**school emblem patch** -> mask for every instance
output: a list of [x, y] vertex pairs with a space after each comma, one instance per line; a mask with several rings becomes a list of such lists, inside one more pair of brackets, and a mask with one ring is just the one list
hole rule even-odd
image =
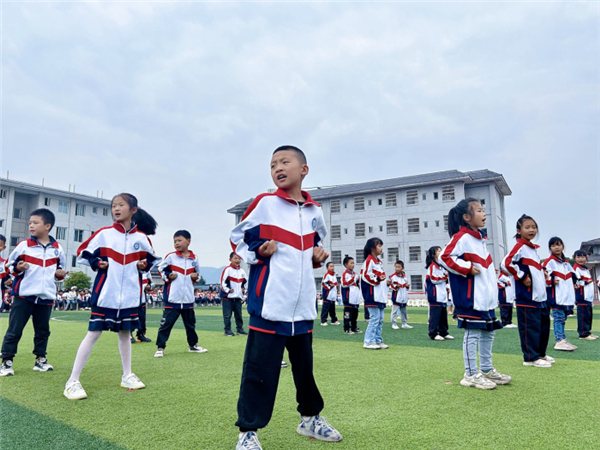
[[137, 250], [141, 249], [140, 248], [140, 244], [136, 242], [134, 245], [134, 249]]
[[313, 218], [312, 222], [312, 226], [313, 230], [316, 230], [317, 224], [317, 219], [315, 218]]
[[55, 256], [58, 256], [59, 253], [57, 249], [54, 250]]

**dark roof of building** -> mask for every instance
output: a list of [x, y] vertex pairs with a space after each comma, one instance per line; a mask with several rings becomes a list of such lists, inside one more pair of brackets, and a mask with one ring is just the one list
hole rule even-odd
[[10, 186], [32, 192], [53, 194], [63, 197], [68, 197], [78, 199], [85, 201], [94, 202], [106, 205], [111, 205], [111, 200], [94, 196], [68, 191], [58, 189], [34, 184], [21, 181], [4, 178], [0, 178], [0, 185], [5, 186]]
[[[467, 184], [472, 184], [487, 181], [494, 181], [502, 194], [507, 196], [513, 194], [504, 178], [501, 174], [486, 169], [474, 171], [464, 172], [456, 170], [451, 170], [418, 175], [394, 178], [390, 179], [359, 183], [324, 187], [310, 188], [306, 189], [316, 201], [333, 197], [339, 197], [364, 193], [381, 191], [396, 188], [402, 188], [454, 181], [463, 181]], [[235, 214], [244, 212], [253, 200], [252, 198], [230, 208], [227, 213]]]
[[600, 246], [600, 238], [598, 238], [591, 240], [582, 242], [581, 245], [580, 249], [582, 250], [586, 250], [591, 247], [596, 246]]

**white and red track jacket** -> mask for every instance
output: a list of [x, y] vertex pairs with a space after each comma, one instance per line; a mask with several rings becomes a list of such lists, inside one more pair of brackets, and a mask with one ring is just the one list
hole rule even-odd
[[[240, 267], [235, 267], [231, 265], [225, 268], [222, 273], [220, 282], [221, 288], [224, 293], [224, 299], [242, 299], [243, 297], [247, 282], [247, 276], [244, 270]], [[233, 292], [229, 293], [231, 289]]]
[[588, 267], [584, 265], [580, 265], [576, 263], [574, 266], [574, 270], [579, 280], [578, 284], [575, 292], [577, 305], [581, 302], [588, 302], [590, 307], [594, 299], [594, 288], [592, 276], [590, 271]]
[[[38, 304], [52, 305], [56, 297], [57, 290], [55, 282], [64, 279], [55, 277], [55, 271], [64, 269], [66, 262], [65, 254], [61, 245], [50, 236], [50, 243], [44, 246], [31, 236], [17, 245], [8, 258], [7, 269], [14, 278], [10, 295], [21, 297]], [[29, 269], [19, 272], [16, 265], [21, 261], [29, 263]]]
[[151, 289], [153, 286], [151, 274], [148, 270], [148, 272], [144, 272], [142, 275], [142, 288], [143, 292], [142, 299], [142, 305], [146, 305], [147, 303], [148, 295], [149, 295], [146, 291], [146, 286], [150, 286]]
[[440, 303], [447, 304], [448, 300], [448, 272], [435, 261], [429, 266], [426, 277], [426, 290], [428, 301], [431, 303]]
[[[278, 189], [275, 193], [259, 195], [247, 209], [241, 221], [232, 231], [230, 240], [234, 251], [251, 266], [249, 278], [248, 297], [248, 311], [250, 315], [250, 328], [259, 331], [284, 335], [293, 335], [311, 332], [317, 315], [315, 302], [316, 294], [312, 257], [314, 246], [322, 247], [322, 241], [327, 234], [321, 206], [313, 200], [307, 192], [301, 192], [306, 201], [302, 204], [293, 199], [282, 189]], [[259, 247], [268, 240], [277, 241], [277, 251], [268, 258], [260, 254]]]
[[[187, 257], [179, 252], [168, 253], [158, 266], [158, 270], [161, 277], [165, 283], [163, 290], [164, 307], [167, 309], [188, 309], [193, 308], [195, 300], [194, 293], [194, 282], [190, 279], [193, 273], [199, 274], [199, 262], [194, 254], [191, 250]], [[169, 274], [176, 273], [177, 277], [173, 280], [169, 280]]]
[[[537, 251], [538, 246], [519, 237], [516, 244], [507, 256], [503, 259], [501, 269], [506, 272], [511, 274], [515, 279], [515, 292], [517, 304], [541, 307], [547, 299], [546, 286], [546, 276], [540, 261]], [[532, 284], [529, 288], [522, 282], [528, 278], [531, 280]]]
[[[387, 304], [388, 290], [385, 278], [386, 275], [384, 270], [382, 261], [370, 255], [369, 255], [363, 265], [361, 272], [362, 281], [361, 286], [365, 307], [375, 307], [384, 308]], [[382, 276], [384, 279], [380, 280]]]
[[[140, 307], [143, 293], [142, 277], [143, 272], [147, 272], [159, 261], [146, 234], [137, 230], [136, 226], [127, 231], [121, 223], [115, 222], [112, 226], [103, 228], [97, 231], [77, 249], [78, 263], [88, 265], [97, 273], [94, 283], [91, 302], [92, 306], [119, 310]], [[145, 259], [147, 263], [144, 271], [138, 271], [137, 262]], [[107, 261], [109, 266], [105, 269], [99, 269], [97, 264], [101, 261]]]
[[399, 273], [395, 272], [390, 277], [391, 282], [392, 294], [392, 303], [396, 305], [401, 305], [406, 306], [408, 299], [408, 288], [407, 290], [408, 283], [405, 272]]
[[[544, 261], [543, 266], [549, 276], [547, 280], [547, 299], [554, 309], [563, 306], [571, 307], [575, 305], [575, 284], [579, 281], [577, 275], [568, 261], [562, 260], [552, 254]], [[554, 284], [557, 279], [559, 284]]]
[[327, 271], [325, 275], [322, 280], [322, 297], [323, 301], [331, 302], [335, 302], [337, 299], [337, 288], [338, 284], [337, 279], [335, 272]]
[[345, 305], [359, 305], [361, 302], [361, 294], [358, 285], [359, 279], [360, 281], [360, 276], [353, 271], [347, 270], [342, 274], [342, 284], [341, 288], [342, 294], [342, 300]]
[[9, 275], [6, 269], [6, 260], [0, 257], [0, 285], [2, 297], [4, 295], [4, 291], [6, 290], [5, 282], [9, 277]]
[[512, 305], [515, 299], [514, 288], [514, 279], [501, 271], [498, 278], [498, 300], [500, 304], [507, 304]]

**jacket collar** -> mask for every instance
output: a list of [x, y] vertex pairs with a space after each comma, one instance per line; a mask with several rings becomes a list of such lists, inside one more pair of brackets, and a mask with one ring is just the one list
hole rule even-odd
[[328, 269], [327, 274], [334, 276], [335, 276], [335, 272], [329, 271]]
[[396, 275], [400, 277], [404, 277], [403, 278], [405, 277], [405, 272], [403, 271], [399, 273], [395, 272], [393, 273]]
[[119, 222], [114, 222], [112, 227], [118, 231], [124, 234], [130, 234], [136, 232], [137, 232], [137, 225], [134, 225], [129, 231], [125, 230], [125, 227]]
[[560, 258], [555, 256], [554, 254], [551, 254], [548, 259], [550, 260], [554, 260], [558, 262], [559, 263], [565, 263], [566, 260]]
[[[195, 259], [195, 257], [194, 253], [190, 250], [190, 254], [186, 257], [188, 258]], [[183, 258], [186, 258], [183, 254], [178, 251], [174, 252], [179, 256]]]
[[589, 270], [587, 266], [585, 265], [581, 265], [577, 263], [575, 263], [574, 266], [575, 270], [576, 268], [580, 268], [584, 270]]
[[480, 240], [483, 239], [487, 239], [487, 234], [485, 231], [481, 230], [476, 231], [469, 227], [465, 226], [461, 226], [460, 229], [461, 232], [468, 234]]
[[517, 238], [517, 242], [529, 247], [533, 249], [538, 249], [539, 247], [539, 245], [534, 244], [525, 240], [521, 238]]
[[381, 259], [380, 261], [379, 258], [374, 257], [371, 253], [371, 255], [368, 255], [367, 260], [366, 259], [365, 263], [370, 260], [377, 264], [381, 263]]
[[[28, 247], [32, 247], [37, 246], [47, 247], [40, 243], [35, 237], [31, 236], [29, 237], [31, 238], [27, 239], [27, 243]], [[59, 245], [57, 241], [51, 236], [49, 236], [49, 238], [50, 242], [49, 242], [48, 246], [51, 246], [55, 248], [59, 248]]]
[[[280, 188], [279, 187], [275, 193], [275, 195], [291, 203], [299, 204], [297, 203], [300, 203], [296, 200], [290, 197], [287, 192]], [[304, 205], [313, 205], [320, 206], [318, 203], [313, 200], [309, 193], [305, 191], [301, 191], [302, 195], [306, 198]]]

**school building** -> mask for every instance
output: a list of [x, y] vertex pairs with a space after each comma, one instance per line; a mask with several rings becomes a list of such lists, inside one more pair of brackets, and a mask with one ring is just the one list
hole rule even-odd
[[39, 208], [47, 208], [55, 214], [56, 222], [50, 234], [63, 246], [66, 255], [67, 263], [65, 269], [69, 271], [80, 270], [94, 278], [94, 272], [87, 266], [81, 266], [76, 263], [76, 252], [79, 245], [87, 239], [97, 230], [103, 227], [110, 226], [113, 222], [111, 214], [111, 200], [47, 187], [5, 178], [0, 178], [0, 231], [7, 239], [7, 247], [2, 256], [6, 258], [19, 242], [29, 237], [28, 226], [30, 213]]
[[[486, 230], [488, 234], [487, 245], [497, 267], [508, 250], [505, 207], [505, 197], [512, 193], [503, 175], [489, 170], [463, 172], [456, 170], [439, 172], [361, 183], [307, 189], [311, 196], [321, 204], [329, 233], [324, 242], [324, 247], [330, 254], [339, 277], [343, 272], [342, 261], [346, 255], [354, 257], [358, 267], [363, 263], [363, 248], [366, 240], [372, 237], [379, 237], [384, 243], [383, 258], [386, 274], [394, 272], [394, 262], [398, 259], [402, 260], [411, 285], [411, 292], [418, 293], [424, 291], [426, 251], [433, 246], [444, 246], [449, 240], [448, 230], [448, 211], [465, 197], [478, 198], [484, 206], [487, 214]], [[228, 209], [228, 213], [234, 214], [237, 224], [253, 198]], [[315, 281], [319, 289], [325, 268], [315, 270]]]

